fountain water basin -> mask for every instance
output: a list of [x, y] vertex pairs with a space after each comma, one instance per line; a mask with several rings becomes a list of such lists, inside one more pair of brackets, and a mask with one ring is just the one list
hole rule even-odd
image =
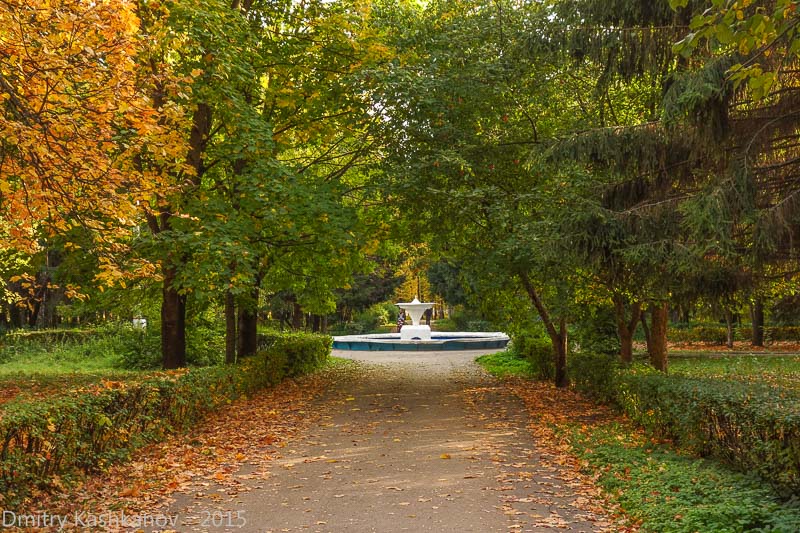
[[343, 350], [366, 351], [420, 351], [504, 349], [510, 340], [506, 334], [498, 332], [431, 332], [430, 326], [419, 324], [425, 311], [432, 308], [434, 304], [421, 302], [416, 298], [411, 302], [395, 304], [407, 312], [413, 324], [403, 325], [399, 333], [337, 336], [333, 338], [333, 348]]
[[333, 348], [341, 350], [364, 351], [428, 351], [504, 349], [509, 342], [509, 338], [506, 334], [497, 332], [432, 332], [429, 340], [403, 340], [400, 334], [374, 334], [337, 336], [333, 338]]

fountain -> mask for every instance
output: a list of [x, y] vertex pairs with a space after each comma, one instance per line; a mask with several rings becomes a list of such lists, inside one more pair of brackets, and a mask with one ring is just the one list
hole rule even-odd
[[421, 302], [415, 297], [412, 302], [404, 302], [395, 304], [407, 312], [412, 321], [411, 325], [404, 324], [399, 333], [335, 336], [333, 342], [333, 348], [343, 350], [396, 351], [476, 350], [501, 349], [507, 345], [509, 338], [506, 334], [497, 332], [431, 332], [430, 326], [419, 324], [425, 311], [432, 308], [434, 304]]
[[412, 302], [402, 303], [396, 303], [397, 306], [407, 312], [411, 319], [412, 325], [404, 324], [401, 329], [400, 334], [401, 340], [414, 340], [429, 341], [432, 339], [430, 326], [420, 324], [421, 318], [426, 311], [433, 308], [434, 303], [421, 303], [416, 296]]

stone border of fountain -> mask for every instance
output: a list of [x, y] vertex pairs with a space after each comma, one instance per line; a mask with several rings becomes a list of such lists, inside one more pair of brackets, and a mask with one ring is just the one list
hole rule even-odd
[[500, 349], [505, 348], [510, 339], [506, 334], [495, 332], [433, 332], [431, 340], [402, 340], [400, 334], [374, 334], [337, 336], [333, 337], [333, 348], [341, 350], [362, 351], [431, 351]]

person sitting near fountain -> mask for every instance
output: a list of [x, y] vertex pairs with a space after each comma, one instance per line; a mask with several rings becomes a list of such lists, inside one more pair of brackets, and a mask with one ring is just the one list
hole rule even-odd
[[404, 325], [405, 323], [405, 311], [401, 310], [398, 314], [397, 323], [397, 332], [399, 333]]

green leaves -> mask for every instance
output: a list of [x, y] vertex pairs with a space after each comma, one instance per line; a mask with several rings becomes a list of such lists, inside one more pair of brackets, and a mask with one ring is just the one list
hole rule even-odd
[[[800, 47], [800, 39], [795, 35], [798, 21], [797, 2], [790, 0], [781, 0], [776, 3], [771, 13], [749, 0], [726, 2], [715, 0], [712, 7], [693, 17], [690, 27], [692, 31], [674, 45], [673, 50], [687, 59], [700, 52], [702, 44], [707, 43], [713, 53], [727, 53], [742, 56], [747, 59], [729, 72], [730, 78], [737, 89], [743, 82], [754, 100], [760, 101], [770, 94], [782, 64], [773, 60], [773, 56], [796, 57]], [[686, 7], [689, 2], [682, 0], [671, 0], [670, 4], [675, 9]]]
[[54, 482], [61, 475], [95, 471], [124, 458], [133, 450], [186, 428], [206, 414], [242, 396], [276, 384], [288, 376], [299, 376], [317, 369], [327, 361], [332, 340], [327, 335], [274, 335], [268, 348], [236, 365], [220, 366], [142, 376], [140, 380], [125, 382], [107, 382], [102, 386], [38, 400], [4, 405], [0, 424], [0, 454], [0, 489], [4, 496], [4, 505], [9, 508], [17, 504], [35, 488]]

